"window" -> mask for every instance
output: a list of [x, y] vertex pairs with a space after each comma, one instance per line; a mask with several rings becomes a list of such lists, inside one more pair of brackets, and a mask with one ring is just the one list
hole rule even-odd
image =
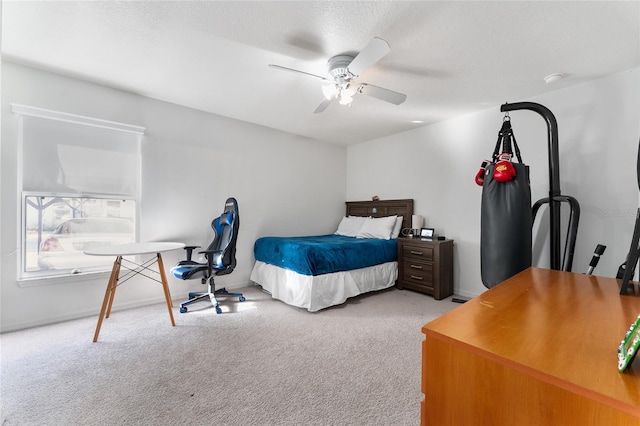
[[27, 274], [46, 275], [101, 271], [111, 268], [113, 258], [84, 255], [84, 251], [99, 246], [135, 242], [136, 201], [104, 199], [94, 197], [54, 196], [25, 194], [24, 201], [25, 222], [23, 272]]
[[136, 241], [139, 205], [140, 169], [140, 142], [145, 128], [13, 104], [11, 109], [21, 117], [21, 184], [22, 188], [21, 219], [21, 236], [20, 279], [27, 279], [110, 270], [113, 259], [85, 255], [83, 251], [95, 247]]

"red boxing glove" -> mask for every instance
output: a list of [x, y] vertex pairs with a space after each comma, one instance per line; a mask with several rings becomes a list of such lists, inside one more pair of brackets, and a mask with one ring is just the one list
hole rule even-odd
[[484, 160], [481, 164], [480, 168], [478, 172], [475, 177], [475, 181], [477, 185], [482, 186], [483, 186], [485, 173], [486, 173], [486, 166], [491, 163], [490, 162], [489, 160]]
[[511, 161], [511, 154], [504, 153], [499, 156], [499, 160], [496, 164], [494, 170], [494, 180], [498, 182], [507, 182], [512, 180], [516, 175], [516, 171]]

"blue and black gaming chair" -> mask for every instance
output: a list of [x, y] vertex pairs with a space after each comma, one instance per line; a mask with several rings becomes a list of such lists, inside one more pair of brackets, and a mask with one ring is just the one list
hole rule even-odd
[[235, 198], [228, 198], [225, 204], [224, 212], [212, 221], [211, 226], [214, 231], [214, 238], [206, 250], [197, 253], [205, 255], [207, 263], [200, 263], [192, 260], [193, 250], [200, 246], [186, 246], [187, 259], [179, 262], [171, 270], [172, 275], [183, 280], [201, 278], [202, 284], [209, 284], [209, 292], [189, 292], [189, 300], [180, 304], [180, 312], [184, 314], [188, 310], [187, 305], [209, 298], [219, 315], [222, 311], [215, 295], [222, 296], [238, 297], [240, 302], [244, 302], [246, 298], [240, 293], [230, 293], [224, 288], [215, 290], [214, 276], [230, 274], [236, 266], [236, 259], [235, 255], [239, 224], [238, 206]]

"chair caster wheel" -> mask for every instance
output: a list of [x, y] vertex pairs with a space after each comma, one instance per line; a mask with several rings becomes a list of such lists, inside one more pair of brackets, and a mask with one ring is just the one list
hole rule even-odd
[[221, 308], [220, 307], [216, 307], [215, 309], [217, 314], [221, 314], [222, 312]]
[[188, 311], [187, 307], [180, 307], [180, 313], [186, 313]]
[[240, 296], [239, 299], [240, 302], [244, 302], [246, 300], [244, 296]]

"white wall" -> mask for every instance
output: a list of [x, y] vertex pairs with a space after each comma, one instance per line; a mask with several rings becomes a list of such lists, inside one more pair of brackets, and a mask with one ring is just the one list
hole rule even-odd
[[[481, 161], [491, 154], [503, 116], [498, 107], [429, 126], [344, 148], [159, 101], [10, 63], [2, 62], [2, 88], [0, 230], [0, 331], [6, 331], [99, 313], [107, 276], [79, 277], [33, 286], [17, 282], [19, 247], [19, 197], [17, 175], [17, 116], [9, 111], [11, 102], [143, 126], [147, 128], [143, 143], [141, 240], [174, 240], [203, 245], [210, 239], [209, 221], [219, 213], [227, 196], [235, 196], [239, 201], [242, 224], [238, 245], [238, 267], [233, 274], [220, 278], [218, 283], [231, 287], [247, 286], [253, 261], [252, 246], [256, 238], [266, 235], [309, 235], [333, 231], [344, 211], [344, 200], [362, 200], [378, 194], [382, 199], [414, 198], [416, 212], [425, 216], [428, 225], [455, 241], [455, 293], [472, 297], [485, 290], [480, 278], [480, 189], [473, 180]], [[595, 273], [612, 277], [627, 254], [637, 206], [636, 161], [640, 131], [640, 68], [529, 99], [513, 99], [509, 102], [531, 101], [546, 105], [555, 115], [559, 124], [561, 193], [577, 198], [583, 208], [573, 271], [585, 272], [596, 243], [606, 244], [608, 248]], [[546, 123], [531, 111], [511, 112], [514, 131], [526, 163], [532, 167], [532, 200], [547, 196], [548, 170]], [[146, 281], [132, 281], [119, 290], [114, 310], [163, 300], [158, 288]], [[535, 236], [535, 265], [548, 266], [546, 234], [544, 226]], [[173, 297], [179, 301], [188, 291], [202, 289], [196, 281], [185, 283], [169, 278]], [[181, 253], [167, 253], [165, 263], [169, 266], [179, 259]]]
[[[414, 198], [416, 213], [426, 217], [426, 224], [455, 241], [454, 288], [456, 294], [469, 297], [485, 291], [480, 274], [480, 220], [481, 188], [474, 183], [474, 177], [483, 159], [490, 157], [502, 122], [500, 104], [491, 109], [350, 147], [347, 151], [347, 199], [365, 199], [375, 194], [383, 199]], [[509, 102], [531, 101], [544, 105], [552, 111], [558, 121], [561, 193], [577, 198], [582, 208], [573, 271], [586, 272], [596, 244], [605, 244], [607, 249], [594, 274], [613, 277], [628, 253], [639, 197], [636, 176], [636, 159], [640, 134], [640, 68], [631, 70], [529, 99], [510, 99]], [[532, 201], [548, 196], [548, 158], [546, 122], [536, 113], [529, 111], [510, 112], [513, 129], [525, 163], [531, 166]], [[548, 213], [545, 207], [539, 214], [534, 231], [534, 266], [548, 267]]]
[[[0, 321], [1, 331], [6, 331], [99, 313], [108, 276], [74, 277], [48, 282], [24, 283], [17, 280], [17, 267], [21, 248], [19, 242], [19, 195], [17, 177], [18, 117], [10, 111], [10, 102], [147, 127], [142, 143], [142, 187], [140, 236], [143, 241], [179, 241], [190, 244], [207, 245], [211, 238], [210, 221], [221, 212], [228, 195], [238, 198], [241, 221], [237, 252], [238, 266], [234, 273], [217, 279], [217, 283], [231, 288], [247, 286], [253, 262], [253, 244], [257, 237], [268, 235], [307, 235], [333, 232], [344, 212], [347, 149], [271, 129], [190, 109], [102, 86], [3, 61], [2, 66], [1, 212]], [[118, 290], [113, 310], [164, 300], [161, 290], [149, 280], [132, 280]], [[198, 280], [184, 282], [169, 278], [173, 299], [180, 300], [190, 291], [203, 289]], [[173, 265], [183, 254], [179, 251], [164, 254], [165, 266]]]

